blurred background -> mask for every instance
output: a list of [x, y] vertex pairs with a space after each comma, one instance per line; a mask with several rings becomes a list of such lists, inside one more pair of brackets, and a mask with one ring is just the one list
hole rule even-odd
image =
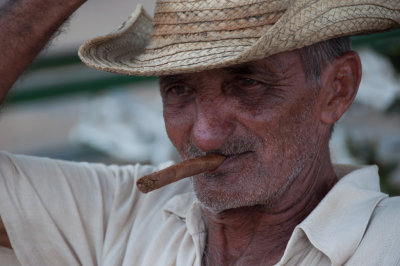
[[[85, 40], [108, 33], [117, 28], [130, 14], [138, 4], [139, 0], [120, 0], [116, 3], [108, 0], [88, 0], [64, 26], [57, 36], [14, 86], [1, 109], [0, 122], [0, 149], [15, 153], [21, 153], [77, 161], [102, 162], [109, 164], [144, 163], [158, 163], [165, 160], [178, 158], [165, 133], [160, 96], [159, 97], [157, 79], [151, 78], [121, 76], [89, 69], [80, 62], [77, 56], [77, 49]], [[368, 164], [377, 164], [380, 168], [383, 189], [391, 194], [399, 194], [400, 190], [400, 30], [390, 32], [352, 38], [353, 47], [360, 53], [363, 64], [363, 80], [355, 103], [336, 126], [331, 143], [333, 161], [339, 163]], [[153, 13], [155, 0], [145, 0], [144, 7], [151, 14]], [[6, 1], [0, 0], [0, 6]]]

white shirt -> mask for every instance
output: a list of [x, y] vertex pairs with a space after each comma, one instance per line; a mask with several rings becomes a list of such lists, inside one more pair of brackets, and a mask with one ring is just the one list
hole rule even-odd
[[[21, 265], [194, 265], [200, 265], [206, 238], [206, 221], [200, 205], [192, 193], [190, 181], [186, 179], [148, 194], [141, 194], [135, 187], [136, 179], [157, 169], [150, 166], [105, 166], [101, 164], [76, 163], [0, 153], [0, 213], [9, 235], [14, 251], [0, 248], [0, 265], [15, 265], [15, 255]], [[293, 232], [279, 265], [400, 265], [400, 198], [389, 198], [379, 191], [377, 168], [373, 166], [352, 171], [341, 179], [316, 208]], [[347, 171], [345, 167], [337, 166], [337, 172]]]

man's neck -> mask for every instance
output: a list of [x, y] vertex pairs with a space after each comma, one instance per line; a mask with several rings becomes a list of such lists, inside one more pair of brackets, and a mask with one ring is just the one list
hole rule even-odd
[[258, 206], [246, 207], [228, 210], [220, 213], [214, 213], [207, 210], [205, 211], [208, 222], [208, 229], [207, 246], [204, 255], [204, 264], [213, 265], [272, 265], [278, 262], [282, 256], [289, 240], [295, 227], [305, 219], [329, 191], [337, 181], [337, 177], [334, 173], [332, 165], [329, 161], [325, 166], [320, 165], [316, 169], [312, 167], [304, 174], [295, 179], [290, 186], [275, 202], [272, 206]]

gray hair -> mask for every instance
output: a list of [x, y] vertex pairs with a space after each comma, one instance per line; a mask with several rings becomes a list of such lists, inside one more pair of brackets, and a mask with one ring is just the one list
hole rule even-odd
[[304, 70], [307, 78], [313, 80], [318, 83], [320, 82], [320, 77], [322, 68], [328, 63], [334, 59], [338, 57], [351, 50], [350, 39], [349, 37], [341, 37], [339, 38], [332, 39], [325, 41], [319, 42], [309, 46], [304, 47], [298, 50], [302, 61]]
[[[300, 57], [302, 61], [304, 71], [308, 80], [312, 80], [319, 84], [320, 82], [320, 77], [322, 69], [325, 65], [329, 63], [336, 58], [340, 57], [342, 55], [351, 50], [351, 46], [350, 37], [339, 37], [341, 38], [330, 39], [326, 41], [319, 42], [309, 46], [304, 47], [298, 50]], [[330, 136], [332, 136], [334, 129], [334, 124], [332, 124], [330, 132]]]

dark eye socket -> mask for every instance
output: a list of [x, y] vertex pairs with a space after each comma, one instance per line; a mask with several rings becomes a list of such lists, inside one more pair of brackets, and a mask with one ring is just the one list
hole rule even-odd
[[247, 87], [255, 86], [259, 84], [260, 83], [256, 80], [249, 78], [239, 78], [238, 82], [240, 86]]
[[191, 101], [195, 96], [195, 90], [190, 86], [184, 83], [174, 83], [176, 84], [171, 84], [164, 87], [162, 90], [163, 101], [164, 105], [172, 106], [175, 105], [181, 106]]
[[187, 86], [180, 84], [176, 84], [178, 85], [169, 86], [171, 87], [167, 88], [166, 93], [170, 95], [173, 94], [171, 95], [179, 96], [189, 92], [189, 88]]

